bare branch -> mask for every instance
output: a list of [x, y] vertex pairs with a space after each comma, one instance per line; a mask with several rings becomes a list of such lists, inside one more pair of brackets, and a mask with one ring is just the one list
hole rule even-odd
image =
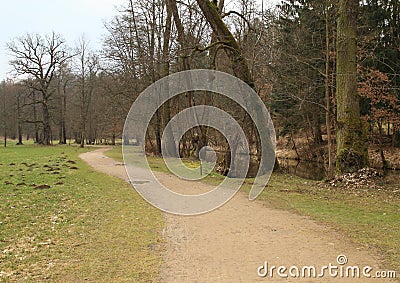
[[257, 30], [253, 29], [251, 24], [245, 16], [238, 12], [231, 10], [233, 11], [231, 11], [221, 14], [221, 18], [223, 18], [229, 16], [233, 14], [238, 16], [246, 22], [250, 30], [255, 31]]

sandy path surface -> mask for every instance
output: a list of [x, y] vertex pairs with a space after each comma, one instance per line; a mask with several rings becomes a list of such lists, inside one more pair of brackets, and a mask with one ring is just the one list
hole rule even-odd
[[[340, 255], [346, 255], [349, 264], [343, 266], [371, 266], [374, 270], [371, 274], [380, 269], [378, 259], [374, 257], [364, 248], [355, 246], [338, 233], [331, 229], [318, 224], [310, 219], [288, 212], [269, 208], [259, 201], [250, 202], [243, 193], [238, 193], [231, 201], [213, 212], [198, 216], [177, 216], [165, 213], [166, 225], [163, 231], [163, 235], [166, 241], [165, 262], [161, 276], [163, 282], [345, 282], [384, 282], [377, 279], [331, 277], [326, 270], [324, 278], [294, 278], [289, 275], [289, 271], [284, 272], [289, 278], [282, 279], [278, 276], [275, 269], [272, 278], [268, 275], [264, 278], [257, 275], [257, 268], [267, 262], [270, 269], [272, 265], [289, 267], [296, 265], [300, 270], [301, 276], [301, 267], [315, 265], [319, 274], [322, 267], [330, 264], [339, 266], [336, 259]], [[110, 148], [102, 148], [94, 151], [82, 154], [81, 158], [97, 170], [128, 181], [123, 164], [105, 156], [103, 152]], [[163, 173], [155, 172], [156, 177], [163, 183], [173, 183], [178, 190], [183, 190], [194, 187], [193, 182], [185, 181], [173, 176]], [[210, 190], [209, 186], [203, 183], [196, 183], [196, 189], [203, 190]]]

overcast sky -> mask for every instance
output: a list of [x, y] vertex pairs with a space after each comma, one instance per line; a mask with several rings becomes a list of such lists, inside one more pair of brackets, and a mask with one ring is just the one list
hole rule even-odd
[[[69, 46], [74, 46], [75, 43], [83, 33], [89, 41], [92, 48], [97, 49], [101, 47], [102, 36], [106, 33], [103, 22], [108, 21], [117, 13], [115, 9], [126, 3], [126, 0], [4, 0], [1, 4], [1, 9], [0, 24], [1, 28], [0, 37], [0, 81], [11, 75], [7, 73], [11, 70], [8, 63], [10, 58], [6, 49], [6, 43], [15, 38], [30, 33], [50, 34], [52, 31], [62, 34]], [[275, 2], [278, 0], [264, 0], [264, 4]]]
[[6, 43], [15, 38], [30, 33], [50, 34], [52, 31], [62, 34], [69, 46], [73, 46], [79, 37], [83, 34], [90, 42], [93, 49], [100, 48], [102, 35], [105, 34], [103, 24], [105, 20], [110, 20], [116, 13], [116, 8], [124, 4], [127, 0], [6, 0], [1, 2], [1, 10], [0, 23], [1, 27], [0, 40], [0, 80], [11, 76], [6, 73], [11, 70], [8, 63], [10, 58], [7, 54]]

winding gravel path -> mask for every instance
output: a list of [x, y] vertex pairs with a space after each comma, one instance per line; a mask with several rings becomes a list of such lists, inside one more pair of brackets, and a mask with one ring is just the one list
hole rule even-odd
[[[376, 279], [332, 278], [326, 270], [324, 278], [292, 278], [286, 270], [290, 278], [280, 279], [274, 270], [273, 278], [268, 277], [262, 278], [257, 275], [257, 268], [267, 261], [270, 269], [272, 265], [290, 267], [294, 265], [299, 267], [316, 265], [318, 274], [322, 266], [330, 264], [337, 265], [337, 255], [345, 255], [348, 259], [347, 265], [370, 266], [376, 270], [379, 270], [379, 261], [363, 248], [356, 246], [335, 231], [319, 224], [308, 218], [285, 211], [273, 209], [258, 201], [250, 202], [243, 193], [238, 193], [232, 200], [222, 207], [210, 213], [198, 216], [177, 216], [165, 213], [166, 225], [163, 231], [163, 236], [166, 240], [165, 263], [161, 276], [163, 282], [318, 282], [383, 282]], [[103, 152], [111, 148], [101, 148], [79, 156], [96, 170], [128, 181], [123, 164], [105, 156]], [[188, 191], [186, 190], [205, 191], [212, 189], [209, 185], [202, 183], [185, 181], [165, 173], [155, 172], [156, 177], [164, 184], [173, 184], [177, 191]]]

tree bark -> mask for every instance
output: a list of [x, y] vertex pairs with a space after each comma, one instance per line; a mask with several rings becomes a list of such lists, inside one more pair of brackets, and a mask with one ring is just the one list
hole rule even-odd
[[59, 143], [61, 144], [65, 144], [67, 143], [66, 130], [66, 89], [67, 81], [65, 81], [63, 85], [63, 88], [61, 96], [61, 115], [60, 132]]
[[337, 156], [336, 169], [337, 173], [353, 172], [366, 166], [369, 164], [368, 157], [368, 146], [365, 126], [360, 117], [360, 108], [359, 104], [360, 98], [357, 92], [357, 81], [356, 58], [357, 46], [356, 41], [357, 15], [359, 3], [358, 0], [339, 0], [339, 14], [337, 26], [337, 70], [336, 87], [337, 109], [337, 121], [338, 125], [337, 138]]
[[329, 1], [327, 0], [325, 2], [325, 45], [326, 43], [325, 50], [326, 54], [325, 55], [325, 102], [326, 104], [325, 119], [327, 135], [328, 153], [328, 172], [331, 172], [332, 168], [332, 138], [330, 118], [330, 111], [331, 105], [330, 100], [329, 77], [330, 49], [329, 26]]
[[379, 150], [382, 163], [382, 167], [385, 171], [388, 167], [388, 163], [385, 157], [383, 147], [383, 135], [382, 121], [379, 121], [378, 119], [377, 124], [379, 132], [379, 141], [378, 139], [379, 145]]
[[[171, 5], [170, 1], [166, 1], [166, 10], [167, 14], [166, 19], [166, 24], [163, 36], [163, 45], [162, 56], [163, 62], [161, 70], [161, 77], [165, 77], [169, 75], [170, 68], [169, 57], [170, 52], [169, 48], [171, 32], [172, 24], [172, 12]], [[171, 116], [171, 107], [170, 100], [167, 100], [162, 107], [162, 128], [165, 132], [165, 140], [164, 138], [165, 143], [163, 146], [164, 152], [167, 156], [174, 157], [178, 157], [178, 154], [176, 150], [174, 137], [171, 129], [169, 128], [166, 129], [166, 126], [170, 120]]]
[[35, 142], [37, 145], [39, 142], [39, 132], [38, 127], [36, 122], [37, 120], [36, 100], [36, 95], [34, 90], [32, 91], [33, 109], [33, 114], [35, 123], [34, 124], [35, 138], [34, 136]]
[[22, 131], [21, 114], [20, 100], [20, 96], [18, 93], [17, 98], [17, 129], [18, 141], [16, 145], [23, 145], [22, 136]]
[[[171, 11], [177, 31], [178, 36], [177, 37], [180, 48], [181, 49], [180, 56], [182, 59], [182, 71], [190, 70], [191, 68], [190, 48], [194, 46], [190, 46], [190, 36], [186, 35], [184, 29], [182, 22], [179, 16], [176, 0], [169, 0], [170, 7]], [[187, 100], [187, 107], [189, 108], [193, 106], [194, 102], [193, 96], [195, 92], [191, 91], [186, 92]], [[204, 141], [204, 137], [202, 135], [202, 131], [200, 126], [195, 127], [196, 134], [200, 137], [200, 141]], [[186, 76], [186, 85], [192, 85], [190, 76]], [[197, 146], [200, 148], [205, 144], [201, 144]], [[189, 154], [184, 157], [189, 157], [190, 153]], [[191, 140], [188, 141], [191, 142]]]
[[4, 133], [3, 131], [4, 139], [4, 147], [7, 147], [7, 123], [6, 106], [6, 92], [4, 88], [5, 82], [4, 84], [4, 80], [1, 84], [1, 89], [3, 92], [3, 113]]
[[47, 103], [46, 101], [43, 101], [42, 105], [43, 117], [43, 137], [41, 141], [42, 144], [46, 145], [50, 145], [51, 143], [51, 132], [50, 119], [50, 115]]
[[86, 94], [87, 96], [86, 89], [86, 66], [85, 62], [86, 58], [86, 51], [87, 45], [84, 38], [82, 38], [80, 44], [80, 63], [81, 71], [80, 69], [81, 75], [80, 73], [81, 77], [80, 79], [81, 83], [80, 88], [81, 109], [80, 126], [81, 130], [80, 145], [81, 148], [84, 148], [85, 141], [86, 123], [87, 112], [85, 111], [86, 109]]

